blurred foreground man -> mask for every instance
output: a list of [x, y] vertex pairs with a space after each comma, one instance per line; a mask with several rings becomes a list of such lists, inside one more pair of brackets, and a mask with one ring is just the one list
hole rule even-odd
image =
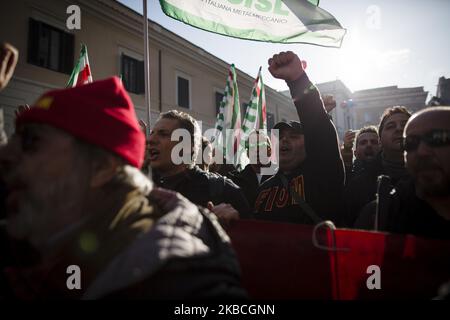
[[436, 107], [423, 110], [410, 118], [404, 130], [403, 148], [405, 152], [406, 166], [413, 179], [406, 181], [396, 187], [396, 192], [386, 199], [382, 206], [386, 210], [380, 214], [388, 216], [386, 230], [394, 233], [413, 234], [433, 238], [450, 239], [450, 107]]
[[2, 252], [0, 287], [0, 297], [27, 299], [65, 298], [86, 299], [109, 298], [159, 298], [163, 299], [241, 297], [238, 266], [227, 237], [212, 214], [199, 209], [180, 195], [164, 190], [152, 190], [152, 183], [139, 170], [143, 163], [145, 148], [145, 137], [138, 125], [133, 104], [117, 77], [74, 88], [45, 93], [31, 109], [19, 114], [16, 123], [16, 132], [6, 147], [0, 150], [0, 172], [7, 186], [7, 220], [0, 235]]

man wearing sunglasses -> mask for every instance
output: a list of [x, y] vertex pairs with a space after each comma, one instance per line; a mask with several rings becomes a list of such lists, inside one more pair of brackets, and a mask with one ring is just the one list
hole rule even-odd
[[388, 198], [387, 211], [387, 223], [386, 230], [395, 233], [407, 233], [434, 238], [450, 239], [450, 107], [434, 107], [415, 114], [408, 122], [405, 128], [403, 141], [402, 145], [405, 153], [406, 166], [412, 177], [411, 181], [405, 182], [398, 186], [394, 195]]

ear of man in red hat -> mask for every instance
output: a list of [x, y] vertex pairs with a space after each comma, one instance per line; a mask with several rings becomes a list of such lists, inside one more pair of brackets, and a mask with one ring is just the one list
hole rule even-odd
[[[235, 260], [227, 239], [218, 239], [224, 234], [217, 222], [208, 224], [207, 220], [214, 219], [177, 194], [168, 194], [161, 190], [152, 190], [152, 182], [139, 171], [143, 161], [145, 148], [145, 138], [139, 126], [132, 102], [118, 78], [112, 78], [77, 87], [45, 93], [32, 107], [19, 115], [16, 122], [16, 132], [5, 147], [0, 149], [0, 175], [7, 187], [7, 221], [0, 225], [0, 248], [13, 248], [8, 252], [11, 259], [4, 259], [7, 272], [0, 271], [0, 296], [4, 296], [2, 284], [7, 283], [8, 290], [14, 298], [101, 298], [110, 296], [132, 298], [137, 297], [182, 298], [200, 290], [193, 285], [204, 281], [186, 276], [181, 272], [165, 271], [175, 257], [182, 266], [184, 261], [201, 255], [206, 257], [195, 266], [201, 276], [208, 277], [209, 268], [217, 268], [212, 260], [219, 256]], [[238, 287], [238, 269], [227, 270], [220, 281], [210, 275], [208, 288], [223, 287], [223, 282], [229, 274], [229, 288]], [[165, 277], [178, 279], [180, 286], [169, 290], [163, 289]], [[211, 247], [213, 243], [223, 243], [224, 255], [217, 255]], [[68, 279], [71, 273], [67, 271], [71, 265], [80, 269], [79, 278]], [[163, 247], [168, 243], [179, 243], [171, 248]], [[193, 246], [194, 242], [205, 246]], [[6, 238], [9, 244], [1, 243]]]

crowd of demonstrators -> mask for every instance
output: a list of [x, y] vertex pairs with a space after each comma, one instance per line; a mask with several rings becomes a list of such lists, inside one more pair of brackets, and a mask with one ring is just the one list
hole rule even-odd
[[[402, 146], [402, 138], [403, 130], [411, 114], [405, 107], [398, 106], [387, 108], [382, 115], [378, 130], [380, 145], [380, 150], [372, 161], [366, 161], [364, 169], [358, 174], [354, 175], [348, 182], [344, 190], [343, 205], [343, 222], [345, 226], [353, 227], [358, 219], [360, 213], [364, 206], [376, 198], [378, 176], [383, 175], [388, 176], [392, 185], [396, 185], [400, 181], [408, 178], [408, 174], [404, 164], [404, 158]], [[357, 224], [360, 229], [363, 225]]]
[[291, 52], [283, 52], [273, 56], [269, 61], [269, 71], [276, 78], [285, 80], [290, 89], [291, 94], [301, 122], [295, 121], [277, 123], [273, 128], [279, 130], [279, 169], [275, 175], [266, 181], [260, 186], [255, 204], [255, 219], [310, 224], [325, 220], [339, 221], [339, 215], [338, 210], [344, 184], [344, 168], [340, 153], [336, 130], [325, 109], [318, 90], [309, 80], [298, 56]]
[[[216, 157], [210, 141], [202, 136], [197, 121], [187, 113], [173, 110], [161, 114], [145, 140], [147, 125], [137, 119], [132, 102], [118, 78], [112, 78], [73, 88], [47, 92], [31, 107], [22, 105], [16, 114], [16, 132], [0, 149], [0, 206], [6, 205], [0, 216], [0, 249], [3, 258], [0, 264], [0, 298], [194, 298], [243, 298], [245, 294], [240, 285], [239, 266], [226, 234], [220, 225], [243, 218], [302, 224], [314, 224], [328, 219], [338, 225], [450, 240], [450, 107], [429, 108], [412, 116], [404, 106], [385, 109], [378, 128], [371, 126], [346, 133], [342, 149], [329, 113], [337, 104], [332, 97], [321, 98], [319, 91], [310, 81], [298, 56], [291, 52], [282, 52], [269, 59], [269, 71], [276, 78], [286, 81], [300, 120], [282, 121], [273, 126], [278, 130], [278, 170], [272, 175], [265, 174], [273, 151], [270, 138], [265, 130], [254, 130], [249, 134], [246, 147], [251, 162], [239, 173], [232, 164], [213, 162]], [[1, 48], [0, 90], [6, 86], [17, 62], [17, 50], [4, 44]], [[70, 264], [81, 268], [81, 290], [67, 290], [67, 268]], [[380, 174], [388, 177], [384, 188], [377, 188]]]
[[380, 145], [378, 131], [375, 126], [366, 126], [357, 131], [351, 130], [347, 131], [344, 135], [344, 141], [341, 148], [341, 152], [345, 167], [346, 173], [346, 184], [348, 184], [354, 176], [361, 174], [368, 164], [375, 159], [380, 150]]
[[[262, 130], [254, 130], [249, 135], [245, 145], [250, 162], [241, 172], [235, 171], [229, 174], [230, 179], [237, 185], [240, 187], [251, 207], [253, 209], [257, 195], [258, 189], [271, 175], [265, 174], [260, 170], [263, 168], [267, 168], [271, 166], [270, 159], [272, 155], [270, 138], [266, 132]], [[260, 157], [265, 153], [263, 158]]]
[[[139, 169], [143, 163], [145, 148], [145, 137], [138, 124], [132, 102], [118, 78], [112, 78], [73, 88], [51, 91], [43, 95], [31, 108], [20, 113], [16, 120], [16, 131], [6, 146], [0, 149], [0, 173], [7, 186], [7, 220], [1, 224], [0, 234], [2, 253], [0, 280], [0, 297], [29, 299], [62, 298], [86, 299], [105, 298], [234, 298], [245, 297], [245, 292], [240, 288], [238, 264], [227, 237], [213, 214], [196, 206], [180, 195], [169, 191], [153, 188], [152, 183]], [[68, 266], [77, 266], [80, 271], [79, 287], [74, 281], [77, 290], [68, 290]]]
[[[204, 171], [195, 165], [198, 154], [201, 149], [201, 133], [198, 124], [194, 118], [187, 113], [172, 110], [161, 114], [151, 131], [149, 138], [149, 144], [150, 164], [155, 184], [160, 187], [178, 192], [196, 204], [208, 208], [226, 223], [232, 220], [250, 217], [251, 209], [241, 190], [229, 179], [223, 176]], [[178, 129], [186, 130], [191, 140], [189, 154], [186, 161], [175, 161], [174, 157], [184, 152], [177, 153], [174, 148], [184, 140], [182, 136], [177, 139], [172, 139], [172, 133]]]

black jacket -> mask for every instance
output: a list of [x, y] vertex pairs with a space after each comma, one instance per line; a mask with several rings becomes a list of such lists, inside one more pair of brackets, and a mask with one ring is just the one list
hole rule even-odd
[[[426, 202], [417, 197], [415, 191], [415, 185], [411, 178], [406, 180], [400, 181], [394, 189], [386, 192], [381, 197], [381, 205], [379, 221], [381, 221], [380, 230], [400, 234], [412, 234], [418, 236], [429, 238], [444, 239], [450, 239], [450, 221], [443, 218]], [[377, 202], [373, 201], [366, 205], [355, 223], [357, 228], [372, 230], [374, 225]]]
[[[303, 126], [305, 143], [306, 158], [302, 165], [292, 174], [287, 176], [287, 181], [320, 218], [335, 221], [339, 220], [338, 210], [344, 184], [344, 166], [342, 161], [335, 127], [329, 118], [325, 110], [318, 90], [309, 80], [306, 73], [294, 82], [288, 83], [298, 114]], [[255, 218], [259, 219], [297, 223], [313, 223], [293, 200], [287, 188], [280, 177], [283, 173], [279, 172], [261, 185], [255, 204]]]
[[[244, 194], [250, 206], [253, 208], [255, 203], [256, 198], [258, 194], [258, 188], [261, 186], [258, 180], [257, 175], [250, 164], [245, 167], [245, 169], [240, 172], [235, 171], [229, 174], [228, 176], [234, 183], [240, 187]], [[261, 179], [261, 184], [271, 177], [270, 175], [263, 175]]]
[[345, 175], [346, 173], [345, 183], [346, 187], [353, 179], [353, 178], [359, 176], [366, 168], [366, 167], [371, 165], [370, 161], [355, 159], [350, 167], [346, 166], [345, 167]]
[[174, 176], [163, 178], [155, 178], [154, 181], [157, 186], [178, 192], [195, 204], [200, 206], [207, 207], [207, 203], [210, 201], [215, 205], [222, 203], [228, 203], [234, 207], [239, 213], [241, 218], [247, 218], [251, 216], [251, 209], [241, 189], [228, 178], [212, 173], [206, 172], [197, 167], [194, 167]]
[[406, 169], [398, 171], [391, 170], [388, 166], [383, 165], [382, 155], [381, 151], [374, 160], [370, 162], [367, 162], [363, 170], [361, 170], [359, 174], [355, 174], [344, 189], [343, 202], [343, 207], [342, 211], [344, 215], [343, 225], [350, 227], [353, 227], [355, 222], [364, 206], [376, 199], [377, 183], [378, 176], [382, 175], [386, 175], [390, 177], [392, 186], [394, 186], [401, 181], [410, 178], [406, 170]]
[[414, 181], [410, 180], [401, 182], [396, 188], [396, 192], [389, 199], [389, 203], [387, 206], [387, 220], [386, 231], [394, 233], [411, 234], [431, 238], [446, 239], [450, 239], [450, 220], [446, 220], [441, 216], [426, 202], [417, 197], [415, 191]]

